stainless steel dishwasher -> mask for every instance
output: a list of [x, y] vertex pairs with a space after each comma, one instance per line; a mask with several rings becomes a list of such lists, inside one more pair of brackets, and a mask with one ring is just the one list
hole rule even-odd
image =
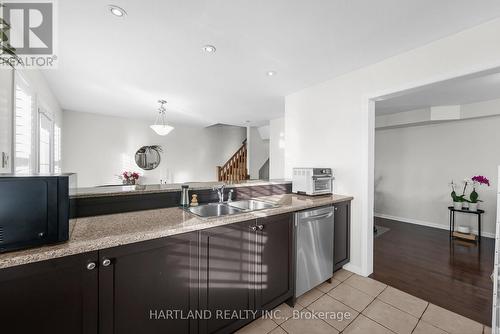
[[299, 212], [295, 214], [296, 246], [296, 276], [295, 297], [299, 296], [332, 277], [333, 273], [334, 251], [333, 245], [334, 237], [334, 210], [333, 206], [327, 206]]

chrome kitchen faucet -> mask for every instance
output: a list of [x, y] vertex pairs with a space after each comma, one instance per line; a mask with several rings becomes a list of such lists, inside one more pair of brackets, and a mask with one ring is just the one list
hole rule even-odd
[[214, 186], [213, 189], [213, 191], [217, 191], [219, 203], [223, 203], [224, 201], [224, 192], [225, 186], [224, 184], [218, 187]]

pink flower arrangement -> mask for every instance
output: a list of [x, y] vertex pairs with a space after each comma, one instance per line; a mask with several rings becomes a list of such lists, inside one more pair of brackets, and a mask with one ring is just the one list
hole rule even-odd
[[472, 177], [472, 181], [477, 184], [485, 185], [490, 186], [490, 182], [489, 179], [483, 176], [479, 175]]
[[136, 172], [124, 171], [121, 176], [122, 176], [123, 179], [128, 181], [131, 180], [135, 180], [139, 179], [140, 175], [137, 173]]
[[490, 186], [490, 181], [486, 177], [479, 175], [475, 176], [474, 175], [471, 179], [473, 184], [473, 189], [469, 197], [468, 203], [476, 204], [476, 209], [475, 207], [473, 211], [477, 211], [477, 204], [475, 203], [482, 202], [479, 198], [479, 194], [476, 191], [476, 186], [479, 185], [485, 185]]

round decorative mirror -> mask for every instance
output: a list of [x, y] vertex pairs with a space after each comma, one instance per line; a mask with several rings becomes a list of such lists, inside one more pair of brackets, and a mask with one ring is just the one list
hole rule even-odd
[[160, 164], [161, 158], [160, 154], [162, 150], [161, 146], [157, 145], [151, 146], [143, 146], [136, 152], [135, 157], [136, 164], [143, 170], [151, 170], [156, 168]]

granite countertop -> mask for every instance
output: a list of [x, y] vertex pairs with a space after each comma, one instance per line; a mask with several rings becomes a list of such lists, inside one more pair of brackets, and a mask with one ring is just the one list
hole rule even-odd
[[70, 220], [70, 239], [65, 243], [0, 254], [0, 269], [55, 258], [108, 248], [198, 230], [279, 214], [301, 210], [350, 200], [354, 197], [338, 195], [331, 195], [312, 197], [293, 194], [284, 194], [261, 197], [257, 199], [278, 204], [280, 207], [214, 218], [200, 218], [179, 208], [170, 208], [140, 211], [74, 219]]
[[171, 192], [180, 191], [183, 184], [189, 185], [189, 190], [211, 190], [214, 186], [218, 186], [225, 184], [227, 188], [232, 188], [254, 186], [264, 186], [271, 185], [290, 184], [291, 180], [279, 179], [274, 180], [247, 180], [236, 183], [218, 182], [193, 182], [169, 184], [136, 185], [111, 186], [93, 187], [88, 187], [72, 189], [70, 193], [70, 198], [80, 198], [99, 197], [153, 193]]

